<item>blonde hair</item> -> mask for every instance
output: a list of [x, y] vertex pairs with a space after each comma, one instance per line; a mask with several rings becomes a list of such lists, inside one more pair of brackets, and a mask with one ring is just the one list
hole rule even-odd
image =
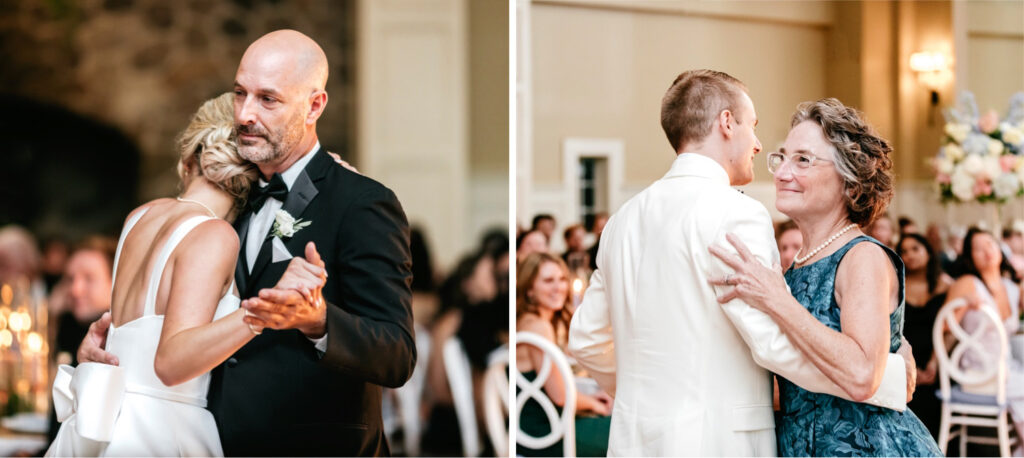
[[258, 177], [258, 170], [255, 164], [244, 159], [238, 154], [234, 136], [233, 93], [228, 92], [206, 101], [192, 117], [188, 126], [178, 137], [177, 144], [180, 156], [177, 166], [177, 171], [183, 185], [187, 184], [188, 164], [193, 164], [198, 176], [202, 176], [222, 190], [234, 197], [236, 211], [244, 204], [252, 184]]

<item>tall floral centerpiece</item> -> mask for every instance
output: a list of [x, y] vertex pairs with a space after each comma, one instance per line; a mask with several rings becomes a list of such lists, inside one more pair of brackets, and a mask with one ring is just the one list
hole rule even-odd
[[965, 92], [959, 96], [956, 106], [947, 108], [944, 113], [946, 123], [944, 129], [943, 144], [933, 162], [936, 173], [936, 180], [943, 202], [963, 203], [974, 202], [993, 205], [996, 229], [1000, 224], [999, 207], [1010, 198], [1024, 196], [1024, 91], [1011, 97], [1007, 115], [1001, 120], [996, 112], [991, 110], [980, 116], [973, 94]]

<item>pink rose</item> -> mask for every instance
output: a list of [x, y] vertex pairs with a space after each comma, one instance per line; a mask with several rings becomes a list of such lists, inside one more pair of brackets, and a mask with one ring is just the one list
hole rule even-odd
[[1008, 173], [1012, 171], [1016, 165], [1017, 160], [1015, 155], [1004, 155], [999, 158], [1001, 168], [1004, 173]]
[[992, 194], [992, 188], [991, 184], [987, 179], [983, 179], [979, 178], [975, 184], [974, 190], [975, 196], [986, 196]]
[[949, 174], [939, 173], [936, 177], [936, 181], [940, 184], [951, 184], [951, 178]]
[[978, 122], [978, 126], [981, 131], [987, 134], [995, 131], [999, 124], [999, 120], [997, 112], [994, 110], [989, 110], [983, 115], [979, 118]]

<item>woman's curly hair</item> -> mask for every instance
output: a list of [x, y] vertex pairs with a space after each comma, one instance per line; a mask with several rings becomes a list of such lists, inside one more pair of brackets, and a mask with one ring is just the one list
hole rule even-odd
[[866, 123], [858, 110], [846, 106], [834, 97], [800, 104], [792, 118], [791, 128], [805, 121], [813, 121], [821, 127], [825, 137], [836, 150], [834, 165], [845, 184], [845, 201], [850, 220], [861, 226], [869, 225], [885, 211], [894, 194], [891, 156], [892, 148], [889, 143], [878, 135], [872, 126]]

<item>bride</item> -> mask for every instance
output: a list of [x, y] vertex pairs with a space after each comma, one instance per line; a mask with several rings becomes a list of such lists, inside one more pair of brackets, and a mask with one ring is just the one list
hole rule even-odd
[[[206, 456], [223, 455], [214, 417], [205, 407], [210, 371], [263, 330], [245, 323], [233, 279], [240, 242], [231, 222], [239, 213], [258, 172], [254, 165], [238, 156], [233, 136], [233, 93], [226, 93], [203, 104], [177, 142], [181, 155], [177, 167], [184, 192], [177, 199], [165, 198], [146, 203], [130, 213], [123, 229], [115, 256], [110, 326], [105, 349], [118, 358], [118, 366], [87, 362], [75, 368], [61, 366], [54, 383], [55, 406], [62, 425], [46, 456], [136, 455], [141, 456]], [[294, 278], [291, 282], [296, 289], [315, 288], [322, 284]]]

